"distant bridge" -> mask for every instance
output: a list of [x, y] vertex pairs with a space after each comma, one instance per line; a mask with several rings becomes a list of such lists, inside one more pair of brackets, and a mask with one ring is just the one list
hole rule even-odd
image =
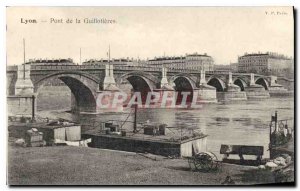
[[253, 82], [264, 87], [266, 91], [272, 86], [277, 85], [277, 77], [273, 76], [266, 76], [257, 74], [243, 73], [208, 72], [201, 76], [201, 71], [182, 69], [168, 69], [165, 74], [162, 68], [135, 66], [120, 66], [108, 67], [108, 65], [32, 65], [26, 64], [24, 71], [23, 66], [7, 66], [7, 91], [8, 95], [13, 95], [18, 94], [16, 84], [17, 80], [21, 79], [29, 78], [33, 86], [33, 92], [37, 94], [40, 88], [54, 79], [60, 79], [70, 88], [78, 105], [90, 107], [94, 107], [98, 93], [106, 90], [107, 84], [114, 83], [118, 87], [123, 84], [131, 84], [134, 91], [138, 91], [142, 92], [147, 91], [152, 91], [161, 88], [163, 82], [167, 81], [177, 91], [192, 91], [200, 87], [200, 82], [202, 77], [208, 85], [215, 87], [217, 92], [227, 92], [228, 84], [232, 83], [240, 87], [240, 91], [244, 91]]
[[[97, 84], [93, 84], [95, 88], [101, 90], [103, 87], [103, 83], [105, 76], [105, 65], [46, 65], [42, 66], [38, 65], [32, 65], [30, 69], [30, 78], [33, 83], [35, 92], [38, 92], [39, 87], [56, 78], [60, 79], [67, 78], [76, 80], [83, 82], [85, 80], [90, 82], [90, 84], [95, 83]], [[135, 87], [137, 82], [141, 83], [138, 88], [146, 88], [153, 89], [158, 88], [162, 77], [162, 68], [127, 66], [114, 66], [113, 70], [115, 79], [118, 84], [128, 80], [130, 84], [131, 84]], [[167, 76], [169, 83], [174, 83], [176, 88], [183, 81], [189, 88], [197, 88], [197, 85], [200, 81], [200, 71], [183, 69], [168, 69]], [[225, 91], [229, 78], [229, 72], [212, 72], [206, 72], [205, 79], [209, 85], [216, 87], [217, 91]], [[250, 73], [232, 73], [233, 83], [239, 86], [243, 92], [250, 83], [251, 77]], [[10, 95], [14, 95], [14, 85], [17, 79], [17, 66], [9, 66], [7, 70], [7, 81], [9, 89], [8, 91]], [[267, 76], [256, 74], [254, 73], [255, 83], [263, 86], [267, 90], [271, 83], [272, 76]], [[274, 80], [277, 80], [275, 76]], [[67, 80], [61, 80], [65, 82]]]

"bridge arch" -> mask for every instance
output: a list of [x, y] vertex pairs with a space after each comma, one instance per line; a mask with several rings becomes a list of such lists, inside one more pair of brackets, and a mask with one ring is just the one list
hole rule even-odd
[[224, 81], [217, 77], [212, 77], [208, 80], [207, 84], [211, 86], [215, 87], [217, 92], [224, 92], [226, 88], [226, 83], [225, 85]]
[[[149, 89], [152, 91], [154, 88], [155, 90], [156, 85], [159, 82], [157, 78], [154, 76], [152, 74], [141, 71], [136, 71], [132, 72], [126, 73], [117, 78], [116, 79], [117, 84], [119, 84], [126, 83], [127, 81], [132, 85], [134, 89], [141, 88], [143, 87], [138, 87], [139, 84], [137, 83], [141, 82], [142, 84], [140, 85], [144, 85], [144, 87]], [[139, 80], [139, 82], [135, 82], [134, 79]]]
[[245, 91], [245, 87], [247, 87], [247, 83], [242, 79], [240, 78], [238, 78], [234, 80], [233, 83], [238, 86], [240, 87], [241, 91]]
[[183, 92], [189, 93], [188, 94], [186, 101], [189, 102], [187, 103], [192, 102], [193, 96], [193, 92], [196, 87], [195, 83], [192, 79], [185, 75], [181, 74], [181, 75], [174, 76], [170, 81], [169, 83], [172, 83], [174, 86], [175, 91], [179, 92], [178, 93], [177, 98], [177, 102], [178, 104], [182, 102], [183, 96]]
[[97, 91], [99, 89], [99, 85], [98, 81], [89, 75], [84, 73], [72, 72], [57, 72], [59, 73], [54, 73], [46, 76], [34, 82], [33, 83], [34, 87], [34, 91], [37, 95], [39, 94], [39, 90], [48, 83], [55, 79], [58, 79], [62, 81], [68, 86], [72, 93], [72, 95], [74, 99], [72, 99], [72, 110], [78, 112], [82, 111], [89, 112], [94, 112], [96, 111], [96, 107]]
[[[173, 76], [168, 79], [169, 82], [172, 86], [172, 83], [174, 83], [174, 82], [176, 79], [181, 77], [184, 78], [189, 81], [190, 85], [194, 88], [192, 89], [197, 88], [196, 85], [197, 78], [194, 76], [190, 74], [186, 73], [180, 73], [178, 74], [177, 74]], [[173, 84], [174, 85], [175, 85], [177, 84]]]
[[255, 83], [264, 87], [266, 91], [267, 90], [269, 89], [269, 83], [268, 82], [265, 78], [259, 77], [261, 78], [256, 79]]
[[[130, 72], [122, 75], [116, 79], [116, 82], [121, 89], [127, 93], [139, 92], [141, 93], [142, 103], [145, 103], [147, 98], [148, 92], [152, 92], [156, 87], [156, 86], [158, 83], [158, 79], [154, 76], [151, 74], [145, 72], [139, 71], [133, 71], [135, 72]], [[128, 91], [128, 88], [131, 88], [131, 87], [128, 87], [128, 83], [133, 87], [132, 88], [131, 92]]]

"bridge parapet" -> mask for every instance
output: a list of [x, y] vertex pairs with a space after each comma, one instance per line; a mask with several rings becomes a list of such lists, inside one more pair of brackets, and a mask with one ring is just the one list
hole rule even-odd
[[99, 65], [32, 65], [31, 68], [31, 70], [40, 70], [44, 71], [51, 70], [75, 70], [92, 69], [105, 69], [105, 66]]
[[[120, 70], [135, 71], [139, 71], [152, 72], [150, 71], [157, 72], [162, 72], [163, 70], [162, 66], [161, 68], [160, 68], [148, 66], [115, 66], [114, 69], [116, 70]], [[199, 73], [200, 75], [200, 71], [198, 71], [187, 69], [177, 69], [167, 68], [168, 70], [168, 72], [183, 73]]]
[[162, 72], [162, 68], [149, 67], [133, 66], [114, 66], [114, 70], [118, 70], [131, 71], [147, 71], [145, 72], [149, 71]]
[[[54, 64], [40, 65], [32, 65], [31, 63], [31, 70], [44, 70], [42, 71], [51, 70], [83, 70], [87, 69], [88, 70], [93, 69], [100, 70], [105, 69], [105, 65], [70, 65], [58, 64], [52, 63]], [[133, 71], [157, 72], [162, 72], [162, 68], [160, 68], [149, 66], [115, 66], [114, 64], [114, 70]], [[168, 73], [182, 73], [199, 74], [202, 72], [201, 71], [189, 69], [180, 69], [168, 68]], [[218, 71], [207, 71], [206, 74], [209, 75], [219, 74], [222, 75], [228, 75], [228, 72]], [[250, 78], [250, 73], [233, 73], [232, 72], [233, 76], [249, 76]], [[17, 71], [17, 67], [16, 65], [14, 66], [7, 66], [7, 71]], [[257, 77], [271, 77], [269, 76], [261, 75], [257, 74], [253, 74]]]
[[12, 65], [14, 66], [7, 66], [6, 70], [8, 71], [6, 72], [17, 72], [18, 68], [18, 66], [16, 65]]

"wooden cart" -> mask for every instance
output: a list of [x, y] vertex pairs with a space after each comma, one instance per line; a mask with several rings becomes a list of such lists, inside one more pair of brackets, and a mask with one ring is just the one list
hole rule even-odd
[[197, 171], [202, 171], [206, 172], [216, 170], [220, 168], [222, 164], [221, 161], [219, 161], [217, 157], [214, 153], [210, 152], [200, 152], [191, 157], [187, 157], [189, 166], [191, 170], [195, 169]]

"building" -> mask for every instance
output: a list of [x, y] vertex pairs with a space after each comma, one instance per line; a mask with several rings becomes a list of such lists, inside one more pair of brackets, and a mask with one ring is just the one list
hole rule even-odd
[[[164, 66], [164, 67], [172, 69], [186, 69], [199, 70], [203, 69], [207, 71], [213, 71], [214, 61], [211, 56], [209, 56], [206, 54], [201, 55], [196, 53], [193, 54], [190, 54], [185, 56], [175, 57], [156, 57], [153, 59], [142, 60], [138, 59], [129, 58], [125, 59], [124, 58], [120, 59], [112, 59], [111, 58], [110, 63], [115, 66], [132, 66], [136, 67], [140, 66], [145, 67], [151, 67], [160, 68]], [[91, 59], [81, 63], [84, 65], [104, 65], [108, 63], [108, 59]]]
[[[53, 66], [66, 65], [75, 65], [75, 64], [71, 58], [67, 58], [69, 59], [30, 59], [24, 64], [29, 64], [33, 66], [49, 65]], [[59, 79], [53, 79], [53, 80], [43, 85], [45, 86], [65, 86], [65, 84]]]
[[[119, 59], [111, 59], [109, 63], [115, 66], [140, 66], [145, 65], [145, 61], [143, 61], [139, 59], [135, 59], [131, 58], [132, 59], [126, 58], [127, 59], [123, 58]], [[107, 59], [102, 59], [96, 60], [98, 59], [91, 59], [82, 63], [82, 65], [104, 65], [108, 64], [109, 60]]]
[[186, 56], [170, 57], [165, 57], [167, 56], [161, 57], [156, 57], [153, 59], [147, 60], [147, 64], [150, 66], [159, 68], [163, 66], [167, 68], [174, 69], [184, 69], [199, 70], [212, 71], [214, 66], [214, 61], [212, 57], [207, 55], [208, 54], [201, 54], [195, 53], [193, 54], [186, 54]]
[[248, 54], [246, 53], [242, 56], [238, 57], [238, 72], [249, 73], [256, 73], [266, 75], [271, 75], [288, 77], [293, 78], [294, 68], [293, 59], [280, 54], [267, 52], [268, 53], [256, 53]]
[[29, 59], [29, 61], [25, 63], [27, 64], [36, 65], [75, 65], [75, 64], [71, 58], [67, 58], [69, 59]]
[[238, 70], [238, 63], [229, 63], [231, 64], [223, 65], [214, 65], [214, 71], [223, 72], [237, 72]]

